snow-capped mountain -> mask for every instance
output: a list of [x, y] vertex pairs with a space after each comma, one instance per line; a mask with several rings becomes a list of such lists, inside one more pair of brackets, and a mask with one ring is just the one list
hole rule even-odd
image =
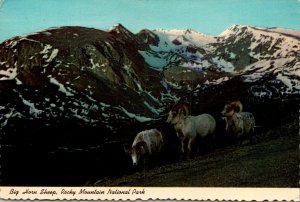
[[201, 63], [201, 58], [203, 58], [206, 51], [201, 48], [204, 46], [216, 42], [216, 37], [205, 35], [201, 33], [195, 31], [191, 29], [183, 30], [170, 30], [158, 29], [153, 31], [147, 30], [143, 30], [138, 34], [143, 38], [145, 43], [149, 44], [152, 51], [140, 51], [140, 55], [141, 53], [145, 59], [146, 63], [152, 68], [157, 70], [161, 70], [165, 68], [171, 64], [178, 64], [186, 62], [186, 63], [190, 62], [196, 67], [198, 63]]
[[25, 36], [21, 36], [10, 39], [0, 44], [0, 125], [3, 133], [15, 131], [16, 123], [23, 125], [17, 120], [40, 121], [45, 125], [58, 124], [67, 122], [94, 127], [102, 127], [111, 132], [132, 123], [147, 123], [154, 122], [162, 118], [170, 105], [180, 100], [192, 103], [196, 106], [203, 101], [203, 95], [209, 100], [218, 100], [218, 106], [233, 97], [224, 98], [221, 92], [229, 92], [232, 87], [243, 87], [234, 93], [234, 98], [242, 98], [246, 95], [265, 99], [298, 97], [300, 90], [300, 62], [299, 58], [300, 48], [300, 36], [298, 31], [275, 28], [262, 28], [234, 25], [218, 36], [209, 36], [190, 29], [184, 30], [166, 30], [162, 29], [152, 30], [144, 29], [135, 35], [119, 23], [107, 31], [81, 27], [68, 27], [52, 28]]
[[[298, 94], [300, 90], [299, 75], [300, 77], [299, 67], [300, 39], [300, 32], [295, 30], [291, 30], [276, 28], [259, 28], [255, 27], [234, 25], [216, 37], [209, 36], [190, 30], [156, 30], [152, 31], [146, 30], [140, 33], [146, 43], [150, 45], [151, 51], [140, 51], [146, 62], [151, 68], [159, 70], [168, 69], [170, 65], [188, 68], [195, 71], [211, 70], [230, 73], [225, 77], [237, 76], [241, 76], [244, 82], [257, 82], [268, 76], [267, 83], [277, 83], [282, 86], [274, 91], [278, 94], [286, 95], [291, 94]], [[252, 92], [256, 95], [265, 96], [272, 96], [273, 92], [262, 86], [258, 92]], [[212, 83], [208, 79], [205, 83]], [[217, 78], [218, 81], [225, 79]]]
[[[216, 49], [218, 58], [220, 58], [231, 62], [234, 68], [233, 71], [242, 72], [244, 82], [256, 82], [267, 77], [268, 77], [268, 82], [281, 84], [282, 87], [278, 88], [277, 91], [284, 95], [291, 94], [299, 94], [300, 90], [300, 63], [299, 59], [300, 47], [299, 35], [296, 35], [297, 31], [292, 34], [287, 34], [290, 30], [279, 30], [258, 28], [246, 26], [234, 26], [221, 34], [220, 37], [223, 37], [223, 45]], [[266, 93], [270, 96], [267, 92], [267, 88], [265, 93]]]

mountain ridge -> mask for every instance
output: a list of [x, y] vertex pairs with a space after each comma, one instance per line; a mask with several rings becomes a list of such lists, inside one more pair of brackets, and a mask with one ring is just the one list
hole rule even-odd
[[[300, 43], [297, 38], [274, 32], [248, 26], [234, 25], [219, 35], [214, 37], [203, 34], [190, 29], [184, 30], [142, 30], [135, 35], [119, 23], [107, 31], [75, 26], [69, 26], [49, 29], [27, 35], [10, 39], [0, 44], [0, 89], [8, 90], [3, 86], [12, 85], [16, 87], [14, 91], [16, 98], [21, 100], [28, 110], [27, 115], [35, 117], [43, 112], [36, 107], [47, 105], [50, 110], [46, 114], [56, 113], [61, 115], [66, 113], [64, 105], [80, 97], [79, 106], [93, 106], [97, 102], [102, 103], [106, 106], [110, 105], [111, 112], [124, 114], [119, 117], [130, 118], [138, 120], [154, 120], [173, 103], [180, 99], [173, 87], [178, 86], [182, 90], [187, 87], [187, 92], [194, 87], [197, 92], [204, 88], [225, 83], [235, 77], [239, 77], [242, 82], [253, 83], [249, 91], [255, 96], [271, 98], [274, 93], [284, 96], [295, 95], [300, 92], [300, 62], [297, 54], [300, 50]], [[68, 113], [87, 122], [97, 122], [96, 116], [90, 117], [88, 109], [80, 109], [72, 104], [73, 109]], [[52, 93], [59, 103], [49, 103], [50, 97], [43, 101], [40, 99], [47, 96], [43, 93], [39, 97], [38, 92], [44, 92]], [[100, 117], [104, 114], [106, 124], [109, 116], [100, 110], [95, 110], [95, 114]], [[2, 118], [2, 125], [7, 122], [8, 112]], [[139, 102], [131, 102], [132, 97], [141, 98]], [[112, 99], [110, 94], [116, 94], [119, 98]], [[31, 99], [39, 99], [38, 103], [30, 102]], [[261, 86], [256, 85], [262, 81], [266, 83]], [[24, 93], [29, 87], [32, 92]], [[98, 109], [104, 107], [96, 104]], [[64, 98], [60, 98], [55, 91]], [[6, 104], [2, 103], [3, 110]], [[113, 116], [111, 122], [117, 117]], [[19, 88], [23, 91], [20, 95]], [[77, 114], [78, 110], [83, 113]], [[208, 71], [210, 76], [206, 77]], [[25, 95], [29, 96], [28, 101]]]

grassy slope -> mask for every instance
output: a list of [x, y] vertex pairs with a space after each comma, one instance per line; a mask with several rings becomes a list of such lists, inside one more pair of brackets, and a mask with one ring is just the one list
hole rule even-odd
[[[148, 172], [141, 172], [115, 179], [106, 179], [98, 181], [93, 185], [100, 186], [199, 186], [238, 187], [299, 187], [298, 181], [299, 149], [298, 151], [299, 141], [298, 137], [297, 122], [279, 127], [266, 133], [262, 133], [258, 138], [258, 143], [251, 145], [246, 145], [239, 147], [232, 146], [225, 149], [220, 149], [210, 154], [198, 157], [191, 160], [158, 167]], [[278, 136], [274, 139], [269, 138], [270, 132]]]

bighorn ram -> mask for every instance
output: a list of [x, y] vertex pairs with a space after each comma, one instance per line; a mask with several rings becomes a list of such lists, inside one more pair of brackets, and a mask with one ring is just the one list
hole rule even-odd
[[141, 159], [143, 159], [144, 169], [147, 169], [148, 165], [148, 159], [151, 155], [155, 154], [159, 154], [161, 152], [163, 145], [163, 137], [161, 133], [161, 132], [156, 129], [149, 129], [151, 130], [146, 130], [141, 132], [137, 134], [132, 144], [132, 145], [126, 143], [124, 144], [124, 148], [125, 152], [129, 154], [131, 156], [134, 167], [141, 163]]
[[243, 108], [243, 107], [240, 101], [236, 101], [226, 104], [222, 112], [221, 112], [224, 117], [225, 117], [226, 123], [226, 130], [229, 134], [235, 141], [235, 145], [239, 140], [241, 145], [243, 140], [243, 139], [248, 136], [250, 138], [250, 142], [252, 142], [252, 136], [254, 132], [255, 122], [255, 120], [253, 114], [249, 112], [242, 112]]
[[182, 104], [178, 103], [180, 104], [175, 104], [170, 111], [168, 116], [167, 123], [169, 123], [173, 124], [176, 131], [177, 135], [181, 142], [181, 159], [185, 152], [185, 141], [189, 142], [188, 143], [187, 148], [188, 155], [190, 154], [192, 147], [192, 145], [195, 141], [196, 137], [204, 138], [207, 137], [211, 137], [213, 140], [216, 124], [215, 120], [211, 115], [207, 114], [202, 114], [197, 116], [193, 116], [189, 115], [189, 111], [187, 106], [184, 104]]

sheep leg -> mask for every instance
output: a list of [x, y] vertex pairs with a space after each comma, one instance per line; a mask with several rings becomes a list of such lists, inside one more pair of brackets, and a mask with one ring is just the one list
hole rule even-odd
[[251, 136], [249, 138], [251, 146], [253, 143], [253, 133], [251, 131], [249, 136]]
[[238, 137], [235, 133], [231, 133], [230, 136], [230, 140], [231, 144], [232, 144], [236, 147], [237, 147]]
[[255, 144], [256, 140], [256, 139], [254, 131], [254, 127], [253, 127], [250, 132], [249, 136], [250, 142], [250, 144], [253, 144], [253, 141]]
[[215, 140], [215, 134], [214, 133], [212, 134], [208, 134], [207, 139], [206, 137], [207, 142], [207, 146], [208, 144], [207, 148], [209, 152], [213, 151], [216, 147]]
[[239, 146], [242, 146], [244, 136], [243, 138], [243, 131], [239, 133], [238, 132], [237, 138], [237, 142], [239, 142]]
[[190, 159], [191, 152], [193, 140], [194, 139], [190, 137], [188, 141], [187, 155], [187, 159]]
[[182, 139], [181, 144], [181, 153], [184, 153], [185, 152], [184, 145], [185, 147], [184, 142], [184, 141]]
[[149, 169], [149, 159], [146, 157], [144, 157], [143, 166], [144, 166], [143, 170], [146, 171], [150, 170]]
[[185, 144], [184, 146], [184, 140], [182, 139], [180, 140], [181, 144], [181, 148], [180, 157], [179, 161], [183, 161], [185, 152], [184, 148]]

